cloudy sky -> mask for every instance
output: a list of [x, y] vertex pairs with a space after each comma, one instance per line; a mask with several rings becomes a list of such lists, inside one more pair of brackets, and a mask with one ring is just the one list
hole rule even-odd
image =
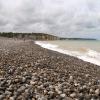
[[0, 31], [3, 32], [1, 31], [10, 32], [8, 31], [17, 32], [41, 32], [48, 33], [60, 36], [73, 37], [85, 37], [100, 38], [100, 0], [0, 0]]

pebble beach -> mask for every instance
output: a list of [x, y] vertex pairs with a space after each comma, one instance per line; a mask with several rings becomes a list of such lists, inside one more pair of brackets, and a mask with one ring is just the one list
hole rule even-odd
[[43, 48], [38, 45], [35, 44], [33, 40], [22, 40], [16, 39], [0, 38], [0, 100], [100, 100], [100, 66], [95, 65], [81, 60], [77, 58], [67, 55], [62, 54], [55, 51], [53, 51]]

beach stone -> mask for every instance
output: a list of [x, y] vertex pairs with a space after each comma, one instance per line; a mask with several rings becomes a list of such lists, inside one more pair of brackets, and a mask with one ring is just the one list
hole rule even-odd
[[34, 98], [32, 98], [32, 100], [37, 100]]
[[62, 91], [60, 91], [58, 85], [57, 87], [56, 85], [55, 90], [59, 95], [60, 93], [61, 95]]
[[67, 89], [63, 89], [63, 92], [66, 93], [69, 91]]
[[53, 99], [51, 98], [54, 98], [54, 92], [50, 91], [48, 92], [49, 98]]
[[96, 89], [95, 92], [96, 95], [100, 95], [100, 89]]
[[85, 85], [84, 84], [82, 88], [85, 89], [88, 87]]
[[6, 79], [1, 77], [0, 80], [1, 81], [5, 80]]
[[28, 65], [25, 65], [25, 67], [28, 67]]
[[70, 93], [70, 97], [75, 98], [76, 97], [76, 93], [75, 92], [71, 94]]
[[69, 79], [72, 80], [73, 80], [73, 76], [70, 76]]
[[8, 74], [12, 74], [14, 70], [13, 69], [9, 69], [11, 70], [8, 70]]
[[8, 98], [11, 100], [15, 100], [15, 98], [13, 97]]
[[38, 89], [43, 89], [43, 85], [39, 85], [41, 86], [37, 86]]
[[100, 100], [100, 98], [94, 97], [92, 96], [91, 100]]
[[23, 76], [27, 76], [28, 74], [26, 70], [23, 74]]
[[30, 80], [31, 79], [31, 75], [27, 75], [25, 78]]
[[43, 87], [44, 86], [45, 87], [49, 87], [49, 83], [48, 82], [44, 83]]
[[85, 97], [83, 93], [79, 93], [78, 97], [79, 99], [80, 100], [84, 100], [84, 96]]
[[16, 98], [19, 100], [23, 100], [23, 96], [21, 95], [20, 95]]
[[36, 83], [36, 82], [31, 80], [30, 83], [31, 85], [35, 85]]
[[5, 92], [2, 90], [0, 90], [0, 94], [3, 94]]
[[69, 78], [69, 82], [73, 82], [73, 76], [70, 76]]
[[[69, 97], [64, 97], [66, 98], [63, 98], [63, 100], [73, 100], [73, 99]], [[62, 100], [62, 99], [61, 99], [61, 100]]]
[[17, 83], [19, 82], [19, 79], [15, 79], [14, 82]]
[[3, 100], [5, 96], [6, 95], [0, 95], [0, 100]]
[[97, 82], [100, 86], [100, 80], [97, 80]]
[[22, 79], [23, 84], [24, 83], [26, 82], [26, 78], [24, 76]]
[[21, 86], [17, 91], [19, 92], [23, 92], [24, 91], [26, 87], [25, 86]]
[[43, 96], [39, 98], [37, 99], [39, 100], [47, 100], [47, 98]]
[[86, 76], [87, 79], [89, 76], [89, 74], [84, 75]]
[[47, 95], [48, 93], [48, 91], [46, 90], [44, 90], [44, 95]]
[[90, 86], [93, 84], [90, 82], [87, 84]]
[[60, 94], [61, 93], [60, 89], [61, 91], [61, 86], [63, 85], [59, 84], [57, 85], [59, 86], [55, 86], [55, 90]]
[[90, 92], [90, 93], [94, 93], [94, 91], [91, 87]]
[[79, 86], [79, 85], [75, 79], [74, 84], [75, 86]]
[[63, 98], [65, 98], [66, 94], [61, 94], [59, 95]]
[[6, 84], [6, 80], [3, 80], [0, 84], [0, 86], [4, 86]]
[[53, 85], [49, 85], [49, 88], [52, 90], [54, 90], [54, 86]]
[[11, 80], [7, 80], [7, 84], [8, 86], [13, 82]]
[[5, 95], [11, 95], [13, 93], [9, 91], [5, 91]]

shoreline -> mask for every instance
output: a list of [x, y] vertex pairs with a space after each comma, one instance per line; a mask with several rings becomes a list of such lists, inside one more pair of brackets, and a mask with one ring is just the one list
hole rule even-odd
[[[100, 53], [96, 51], [89, 49], [87, 49], [87, 53], [88, 53], [87, 55], [81, 54], [79, 51], [71, 51], [63, 48], [63, 49], [58, 46], [60, 45], [56, 45], [48, 42], [49, 43], [45, 43], [46, 41], [45, 42], [41, 41], [35, 41], [35, 45], [36, 44], [42, 47], [53, 51], [57, 51], [59, 53], [65, 54], [70, 56], [75, 57], [82, 60], [86, 62], [89, 62], [96, 65], [100, 66], [100, 61], [98, 60], [99, 58], [98, 59], [93, 57], [94, 53], [96, 56], [97, 54], [100, 55]], [[88, 54], [90, 55], [88, 56], [87, 57]]]
[[40, 100], [38, 99], [45, 100], [49, 100], [53, 99], [60, 100], [76, 100], [74, 99], [83, 100], [81, 99], [89, 100], [94, 99], [99, 100], [100, 96], [100, 67], [91, 63], [80, 60], [80, 59], [63, 54], [43, 48], [38, 45], [35, 44], [34, 41], [30, 40], [24, 40], [26, 41], [21, 40], [17, 40], [0, 38], [0, 100], [4, 99], [7, 100], [29, 100], [27, 99], [34, 100]]

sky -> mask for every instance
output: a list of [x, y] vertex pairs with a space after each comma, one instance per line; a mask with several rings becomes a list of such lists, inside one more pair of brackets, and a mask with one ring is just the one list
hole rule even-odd
[[59, 36], [64, 37], [78, 37], [95, 38], [99, 38], [100, 40], [100, 0], [0, 0], [0, 31], [3, 32], [41, 32]]

